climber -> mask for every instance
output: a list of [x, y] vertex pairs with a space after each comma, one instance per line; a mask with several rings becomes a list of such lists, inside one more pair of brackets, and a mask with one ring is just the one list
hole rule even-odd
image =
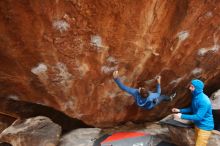
[[[196, 80], [192, 80], [190, 85], [189, 88], [192, 94], [192, 99], [191, 106], [190, 106], [187, 108], [180, 109], [174, 108], [173, 107], [172, 112], [175, 112], [174, 116], [175, 118], [179, 118], [187, 120], [192, 120], [195, 125], [195, 140], [196, 146], [206, 146], [208, 142], [208, 140], [211, 134], [211, 132], [214, 128], [214, 124], [212, 112], [212, 108], [210, 100], [207, 95], [203, 93], [204, 84], [201, 80], [195, 79]], [[187, 113], [192, 113], [190, 114], [185, 114]]]
[[161, 76], [156, 76], [157, 84], [156, 92], [154, 92], [148, 91], [148, 89], [143, 87], [137, 88], [139, 89], [128, 87], [122, 84], [119, 78], [119, 76], [118, 71], [114, 71], [113, 74], [113, 76], [114, 80], [119, 87], [120, 88], [133, 96], [137, 105], [142, 108], [148, 110], [153, 108], [158, 105], [161, 101], [172, 101], [173, 99], [176, 95], [176, 93], [175, 93], [170, 96], [161, 95], [161, 89], [160, 85], [161, 81]]

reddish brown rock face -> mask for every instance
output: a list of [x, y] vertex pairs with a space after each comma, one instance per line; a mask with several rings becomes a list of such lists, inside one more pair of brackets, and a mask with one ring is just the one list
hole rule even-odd
[[[187, 91], [185, 87], [192, 78], [199, 77], [205, 81], [209, 93], [219, 88], [220, 74], [220, 55], [219, 51], [220, 45], [220, 1], [216, 0], [197, 1], [183, 0], [174, 0], [170, 1], [158, 0], [126, 0], [122, 1], [117, 0], [0, 0], [0, 93], [6, 97], [48, 105], [95, 126], [106, 126], [128, 121], [150, 121], [159, 119], [168, 113], [173, 106], [180, 107], [188, 104], [190, 97], [184, 97]], [[162, 92], [168, 94], [176, 90], [178, 97], [171, 104], [164, 103], [150, 111], [141, 110], [136, 106], [132, 97], [128, 96], [115, 85], [112, 79], [112, 71], [119, 68], [120, 76], [125, 84], [132, 87], [147, 86], [154, 87], [155, 83], [151, 80], [158, 74], [162, 75]]]

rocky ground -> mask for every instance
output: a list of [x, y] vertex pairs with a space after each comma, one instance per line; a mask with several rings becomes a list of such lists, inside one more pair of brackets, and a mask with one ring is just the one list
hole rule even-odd
[[[190, 128], [181, 128], [169, 125], [162, 125], [158, 123], [147, 123], [137, 124], [130, 122], [128, 122], [122, 125], [111, 128], [102, 129], [98, 128], [78, 128], [62, 135], [61, 132], [61, 126], [58, 125], [52, 122], [49, 118], [40, 116], [39, 117], [35, 117], [24, 120], [17, 120], [10, 126], [3, 131], [0, 136], [0, 141], [7, 143], [3, 144], [0, 144], [1, 146], [5, 145], [9, 145], [9, 142], [13, 146], [93, 146], [100, 137], [107, 134], [109, 135], [118, 132], [125, 132], [132, 131], [148, 133], [151, 135], [151, 145], [155, 146], [162, 141], [167, 141], [165, 142], [173, 143], [179, 146], [194, 146], [194, 130]], [[214, 130], [209, 142], [208, 146], [220, 146], [220, 132]]]

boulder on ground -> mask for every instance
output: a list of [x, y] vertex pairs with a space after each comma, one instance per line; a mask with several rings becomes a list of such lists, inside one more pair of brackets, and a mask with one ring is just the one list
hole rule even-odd
[[[170, 122], [168, 121], [174, 117], [171, 115], [170, 115], [165, 118], [161, 120], [161, 123], [165, 124], [168, 128], [169, 129], [170, 137], [172, 142], [179, 146], [194, 146], [195, 144], [195, 135], [194, 128], [189, 128], [191, 127], [191, 123], [187, 121], [184, 121], [184, 123], [180, 124], [172, 122]], [[215, 130], [213, 130], [207, 146], [220, 146], [220, 132]], [[178, 122], [181, 122], [181, 120], [178, 120]], [[167, 121], [169, 122], [166, 122]], [[186, 126], [187, 125], [189, 126]]]
[[[195, 145], [195, 141], [194, 134], [195, 136], [194, 129], [192, 128], [181, 128], [169, 125], [168, 124], [168, 128], [170, 132], [170, 136], [172, 140], [172, 142], [180, 146], [193, 146]], [[216, 131], [217, 130], [213, 130], [212, 133], [211, 137], [209, 138], [209, 142], [207, 146], [220, 146], [220, 132]]]
[[70, 132], [66, 134], [62, 137], [60, 141], [59, 146], [93, 146], [94, 142], [97, 138], [99, 138], [101, 130], [102, 129], [96, 128], [79, 128], [81, 129], [77, 129]]
[[58, 125], [52, 122], [49, 118], [41, 116], [37, 116], [39, 117], [35, 117], [23, 120], [17, 120], [9, 127], [4, 130], [0, 135], [0, 141], [6, 142], [9, 143], [14, 146], [56, 146], [58, 143], [60, 138], [61, 132], [61, 127]]

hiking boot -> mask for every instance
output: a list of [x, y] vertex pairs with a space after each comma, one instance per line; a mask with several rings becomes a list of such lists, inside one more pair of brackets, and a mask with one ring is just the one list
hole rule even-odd
[[171, 101], [175, 98], [176, 94], [176, 92], [174, 93], [173, 94], [169, 96], [169, 100]]

